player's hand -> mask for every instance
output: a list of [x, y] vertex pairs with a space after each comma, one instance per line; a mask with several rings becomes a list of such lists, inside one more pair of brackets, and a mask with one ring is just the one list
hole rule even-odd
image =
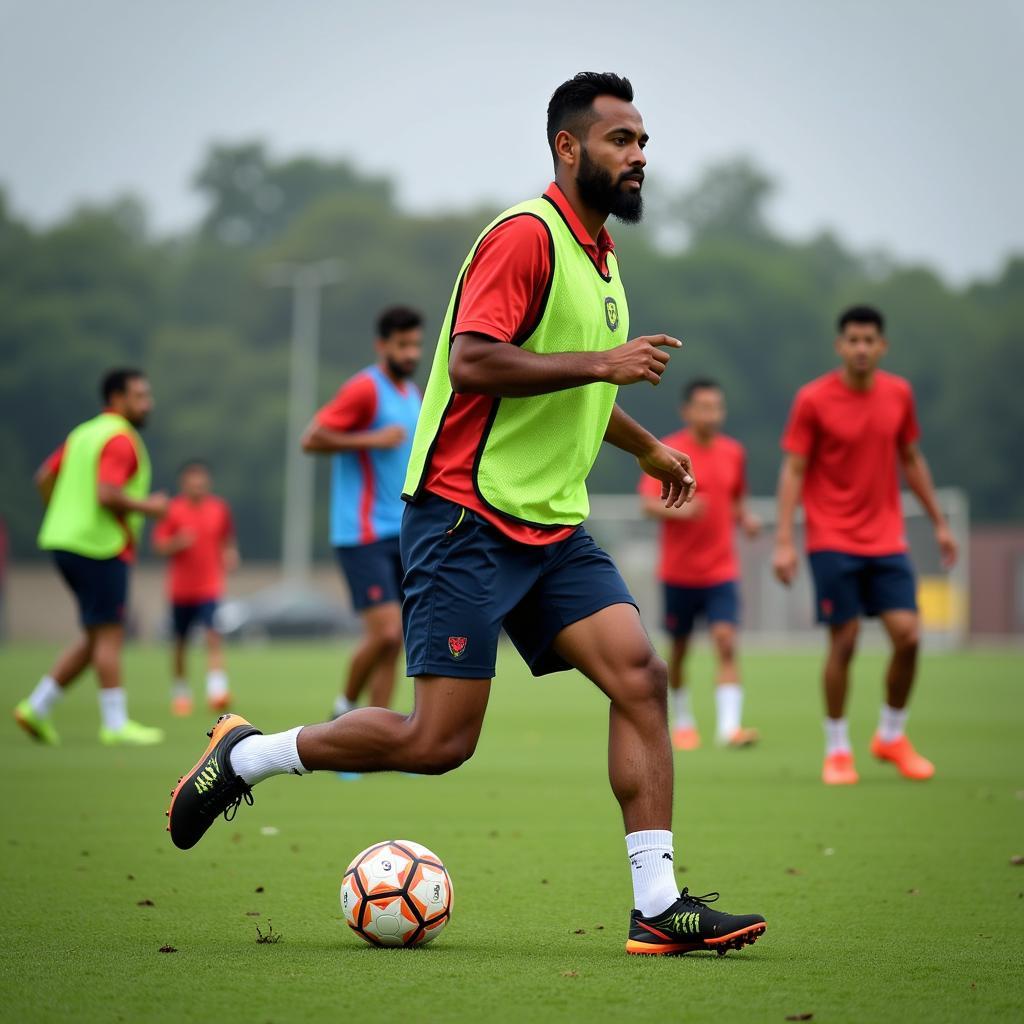
[[670, 358], [670, 354], [662, 349], [682, 347], [682, 342], [675, 338], [662, 334], [635, 338], [603, 354], [604, 364], [601, 379], [620, 386], [646, 381], [657, 386]]
[[144, 514], [153, 518], [162, 518], [167, 514], [170, 503], [170, 498], [165, 492], [159, 491], [149, 495], [145, 502]]
[[377, 449], [392, 449], [401, 445], [407, 437], [405, 429], [398, 425], [389, 425], [373, 431], [370, 436], [372, 443], [370, 447]]
[[940, 552], [941, 562], [944, 569], [951, 569], [956, 562], [958, 555], [958, 545], [947, 523], [942, 523], [935, 528], [935, 536]]
[[772, 565], [775, 576], [782, 584], [789, 586], [796, 577], [797, 569], [797, 552], [791, 541], [777, 541], [773, 552]]
[[755, 539], [760, 535], [762, 528], [762, 522], [760, 518], [754, 514], [749, 512], [744, 512], [741, 518], [740, 525], [745, 535], [750, 539]]
[[689, 456], [658, 442], [647, 452], [637, 458], [642, 472], [662, 482], [661, 499], [666, 508], [680, 507], [693, 498], [697, 486]]

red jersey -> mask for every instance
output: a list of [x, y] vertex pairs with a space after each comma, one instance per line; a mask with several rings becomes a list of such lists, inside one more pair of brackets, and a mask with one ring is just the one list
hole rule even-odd
[[[464, 276], [452, 334], [475, 333], [504, 344], [525, 338], [533, 331], [542, 312], [553, 269], [547, 230], [535, 216], [514, 216], [497, 225], [482, 239]], [[472, 470], [474, 458], [494, 400], [484, 395], [456, 394], [444, 419], [425, 478], [425, 490], [470, 509], [517, 542], [538, 545], [553, 543], [570, 536], [576, 527], [542, 529], [513, 522], [488, 508], [475, 493]], [[544, 194], [559, 210], [574, 236], [603, 274], [607, 272], [607, 254], [615, 248], [610, 235], [603, 227], [594, 241], [557, 185], [552, 183]]]
[[[739, 442], [725, 435], [716, 435], [708, 446], [702, 445], [689, 430], [682, 430], [663, 439], [663, 443], [690, 456], [697, 483], [697, 496], [701, 503], [701, 510], [691, 518], [660, 520], [659, 580], [675, 586], [709, 587], [739, 578], [739, 565], [735, 543], [736, 503], [746, 492], [744, 448]], [[637, 489], [642, 496], [661, 497], [661, 482], [644, 474]]]
[[877, 370], [870, 388], [863, 392], [848, 386], [838, 369], [811, 381], [797, 392], [782, 441], [783, 450], [807, 458], [802, 490], [808, 551], [832, 550], [863, 556], [878, 556], [905, 552], [907, 545], [899, 493], [899, 458], [901, 451], [920, 437], [912, 389], [906, 379]]
[[193, 544], [169, 557], [168, 590], [172, 602], [180, 604], [200, 603], [219, 599], [224, 593], [224, 546], [235, 536], [229, 507], [225, 501], [212, 495], [195, 502], [179, 494], [170, 503], [167, 515], [157, 524], [153, 534], [154, 541], [170, 540], [182, 533], [192, 534]]
[[[138, 466], [137, 456], [133, 442], [127, 434], [121, 433], [113, 436], [107, 441], [101, 452], [97, 474], [99, 482], [122, 488], [136, 473]], [[59, 473], [66, 445], [62, 443], [44, 462], [43, 469], [55, 476]], [[131, 533], [125, 524], [125, 546], [117, 557], [126, 562], [133, 562], [135, 556]]]

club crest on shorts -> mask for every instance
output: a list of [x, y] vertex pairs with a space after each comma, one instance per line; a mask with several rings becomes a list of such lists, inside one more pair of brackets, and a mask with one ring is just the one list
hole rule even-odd
[[448, 636], [448, 645], [449, 651], [453, 659], [459, 659], [465, 652], [468, 642], [468, 637], [464, 636]]
[[612, 332], [616, 331], [619, 325], [619, 315], [616, 300], [610, 296], [605, 298], [604, 303], [604, 307], [607, 326]]

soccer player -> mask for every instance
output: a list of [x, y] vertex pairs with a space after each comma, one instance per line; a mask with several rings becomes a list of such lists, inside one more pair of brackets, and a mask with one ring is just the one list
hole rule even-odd
[[472, 756], [482, 728], [502, 627], [535, 675], [576, 667], [609, 698], [609, 776], [624, 819], [634, 897], [626, 950], [643, 955], [735, 948], [753, 941], [767, 927], [762, 916], [722, 914], [675, 885], [671, 824], [673, 765], [667, 722], [666, 670], [644, 631], [637, 609], [616, 568], [581, 525], [589, 510], [585, 482], [603, 440], [634, 455], [644, 471], [661, 481], [665, 505], [681, 506], [694, 492], [688, 457], [662, 444], [615, 405], [617, 386], [659, 382], [677, 340], [663, 335], [629, 338], [626, 297], [606, 220], [610, 213], [628, 222], [640, 219], [647, 136], [629, 81], [616, 75], [584, 72], [559, 87], [549, 103], [547, 136], [555, 164], [555, 180], [543, 195], [510, 208], [482, 231], [459, 273], [437, 346], [409, 466], [401, 544], [405, 568], [403, 617], [409, 674], [415, 677], [415, 709], [407, 716], [376, 708], [361, 709], [329, 722], [264, 737], [237, 714], [220, 719], [198, 764], [182, 777], [169, 808], [171, 840], [182, 849], [194, 846], [218, 815], [252, 799], [251, 787], [270, 776], [319, 770], [447, 772]]
[[206, 699], [211, 710], [226, 711], [231, 699], [225, 670], [221, 636], [215, 626], [215, 612], [224, 592], [224, 575], [237, 567], [239, 560], [230, 508], [223, 499], [211, 493], [211, 473], [204, 460], [193, 459], [183, 465], [179, 473], [179, 494], [171, 500], [167, 514], [157, 525], [153, 534], [154, 550], [169, 560], [168, 591], [172, 606], [173, 656], [172, 713], [181, 717], [192, 713], [193, 704], [186, 666], [187, 643], [192, 627], [198, 624], [204, 629], [207, 653]]
[[701, 489], [690, 502], [680, 507], [665, 507], [656, 479], [644, 475], [639, 486], [645, 513], [661, 520], [659, 574], [664, 590], [665, 629], [673, 638], [668, 667], [674, 724], [672, 742], [678, 750], [695, 750], [701, 743], [692, 711], [683, 667], [697, 616], [706, 617], [716, 656], [717, 743], [737, 749], [757, 743], [757, 731], [741, 726], [743, 694], [736, 652], [739, 617], [739, 566], [734, 535], [738, 524], [750, 538], [758, 535], [761, 525], [745, 503], [745, 453], [741, 443], [721, 433], [726, 413], [722, 389], [715, 381], [701, 378], [691, 381], [684, 390], [681, 414], [685, 429], [662, 439], [668, 447], [688, 452]]
[[335, 717], [352, 710], [368, 686], [370, 706], [389, 707], [402, 643], [401, 597], [402, 566], [398, 540], [404, 506], [401, 495], [422, 397], [411, 378], [418, 367], [422, 348], [422, 315], [406, 306], [396, 306], [383, 311], [377, 321], [376, 362], [343, 384], [333, 399], [319, 411], [302, 439], [306, 452], [332, 455], [330, 524], [331, 542], [350, 590], [353, 606], [363, 620], [363, 637], [351, 659], [344, 685], [334, 705]]
[[873, 756], [893, 763], [907, 779], [924, 780], [935, 774], [932, 763], [916, 752], [904, 731], [918, 654], [920, 625], [899, 494], [899, 468], [931, 520], [945, 567], [953, 566], [958, 548], [939, 507], [927, 463], [918, 446], [919, 430], [911, 386], [906, 380], [877, 368], [888, 349], [882, 313], [862, 304], [840, 314], [835, 348], [842, 365], [798, 390], [782, 440], [784, 455], [778, 490], [778, 528], [772, 566], [779, 580], [789, 586], [797, 572], [797, 556], [793, 541], [794, 511], [802, 500], [806, 521], [806, 545], [815, 586], [817, 618], [829, 629], [828, 653], [824, 668], [826, 754], [822, 781], [833, 786], [858, 782], [845, 715], [848, 678], [862, 616], [879, 616], [892, 646], [879, 725], [870, 747]]
[[105, 744], [147, 745], [162, 742], [163, 732], [128, 719], [121, 663], [129, 574], [145, 517], [160, 518], [168, 508], [168, 497], [160, 492], [149, 494], [151, 471], [147, 451], [139, 433], [154, 405], [149, 384], [142, 370], [117, 368], [106, 373], [100, 387], [105, 410], [77, 427], [37, 471], [35, 482], [47, 507], [38, 539], [39, 548], [52, 552], [56, 567], [76, 599], [83, 632], [13, 712], [17, 723], [33, 738], [51, 746], [60, 743], [50, 713], [70, 686], [91, 663], [98, 677], [101, 718], [100, 741]]

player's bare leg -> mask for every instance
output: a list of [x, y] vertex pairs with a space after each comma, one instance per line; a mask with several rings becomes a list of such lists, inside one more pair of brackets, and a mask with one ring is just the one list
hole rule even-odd
[[719, 744], [735, 748], [747, 747], [756, 743], [760, 737], [756, 729], [742, 727], [742, 709], [743, 695], [737, 656], [737, 629], [734, 623], [722, 621], [710, 623], [710, 632], [716, 660], [716, 682], [717, 740]]
[[108, 744], [149, 745], [161, 742], [163, 738], [162, 730], [141, 725], [128, 718], [125, 692], [122, 685], [122, 654], [124, 630], [122, 625], [113, 623], [95, 627], [90, 630], [92, 641], [92, 664], [98, 679], [100, 690], [99, 696], [102, 724], [100, 735], [101, 742]]
[[92, 636], [89, 632], [85, 632], [71, 645], [61, 653], [50, 672], [50, 676], [62, 688], [68, 688], [91, 663], [93, 650], [93, 641]]
[[934, 765], [916, 752], [904, 732], [907, 715], [907, 705], [915, 677], [920, 640], [920, 622], [918, 613], [912, 610], [900, 609], [884, 612], [881, 616], [882, 622], [892, 644], [892, 652], [886, 675], [886, 700], [881, 710], [879, 726], [871, 745], [871, 751], [877, 758], [894, 763], [904, 777], [918, 781], [929, 779], [934, 775]]
[[186, 716], [191, 714], [193, 709], [193, 702], [187, 674], [187, 637], [175, 634], [172, 650], [172, 695], [171, 708], [172, 714], [179, 716]]
[[685, 663], [689, 645], [689, 635], [673, 637], [668, 662], [668, 679], [670, 694], [670, 712], [672, 723], [671, 734], [672, 744], [675, 749], [683, 751], [696, 750], [700, 745], [700, 738], [692, 712], [690, 702], [690, 695], [686, 677]]
[[286, 732], [263, 736], [240, 716], [229, 714], [221, 717], [211, 732], [211, 742], [193, 769], [182, 778], [172, 795], [168, 826], [175, 845], [186, 850], [195, 844], [221, 813], [252, 799], [251, 787], [276, 774], [306, 774], [315, 770], [367, 772], [391, 770], [437, 775], [454, 769], [473, 755], [480, 733], [490, 692], [490, 681], [427, 676], [416, 679], [414, 709], [409, 716], [381, 708], [361, 708], [327, 723], [294, 728]]
[[859, 632], [859, 620], [855, 618], [829, 628], [829, 647], [824, 669], [824, 691], [826, 711], [826, 755], [822, 774], [823, 782], [832, 785], [855, 784], [859, 779], [854, 764], [845, 714], [850, 665], [854, 656]]
[[211, 710], [224, 711], [230, 706], [231, 699], [225, 667], [225, 660], [223, 650], [223, 640], [219, 632], [213, 628], [206, 628], [205, 635], [207, 662], [206, 693], [207, 703]]
[[61, 653], [48, 674], [43, 676], [30, 695], [14, 708], [14, 717], [19, 726], [34, 739], [49, 745], [59, 745], [59, 737], [50, 718], [51, 711], [62, 697], [65, 691], [92, 662], [92, 635], [87, 631]]
[[[342, 694], [342, 699], [337, 702], [335, 713], [340, 714], [356, 706], [367, 685], [371, 685], [371, 699], [382, 694], [383, 687], [381, 681], [374, 682], [377, 672], [386, 670], [381, 666], [390, 665], [393, 686], [393, 673], [402, 644], [401, 608], [398, 602], [387, 602], [366, 609], [362, 614], [364, 630], [362, 638], [351, 658]], [[388, 706], [379, 704], [374, 701], [375, 706]], [[390, 691], [387, 696], [390, 702]]]

